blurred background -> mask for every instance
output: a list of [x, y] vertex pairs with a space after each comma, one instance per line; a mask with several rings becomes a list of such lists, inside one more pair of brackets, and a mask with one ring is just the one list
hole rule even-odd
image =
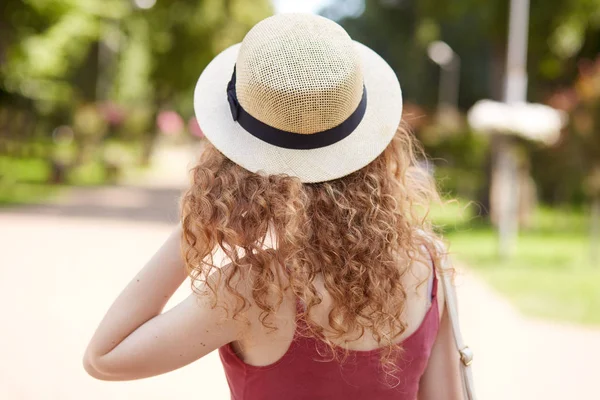
[[339, 22], [353, 38], [376, 50], [395, 70], [404, 89], [404, 117], [431, 159], [423, 164], [432, 171], [448, 204], [434, 208], [430, 216], [449, 242], [457, 266], [464, 334], [475, 351], [475, 377], [481, 399], [597, 399], [594, 361], [600, 359], [600, 0], [125, 0], [2, 0], [0, 7], [0, 273], [0, 298], [6, 309], [0, 334], [0, 399], [161, 399], [189, 395], [220, 399], [229, 397], [217, 356], [212, 355], [187, 368], [161, 377], [132, 383], [100, 383], [86, 376], [79, 363], [88, 339], [113, 298], [166, 237], [177, 221], [177, 200], [187, 181], [187, 171], [203, 146], [203, 133], [193, 115], [192, 92], [200, 72], [217, 53], [240, 40], [255, 23], [276, 12], [315, 12]]

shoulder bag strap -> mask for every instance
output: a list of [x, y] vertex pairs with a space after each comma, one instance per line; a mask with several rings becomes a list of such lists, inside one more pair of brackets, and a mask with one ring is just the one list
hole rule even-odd
[[474, 389], [474, 384], [470, 365], [473, 359], [473, 353], [469, 347], [464, 344], [460, 329], [455, 288], [450, 276], [445, 272], [444, 268], [440, 271], [441, 279], [443, 285], [446, 308], [450, 319], [456, 346], [460, 356], [461, 366], [461, 372], [466, 400], [476, 400]]

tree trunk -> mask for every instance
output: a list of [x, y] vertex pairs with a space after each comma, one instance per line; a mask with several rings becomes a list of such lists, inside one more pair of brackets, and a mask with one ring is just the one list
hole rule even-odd
[[64, 163], [58, 160], [51, 160], [51, 173], [49, 179], [49, 183], [54, 184], [65, 184], [68, 170], [68, 166]]

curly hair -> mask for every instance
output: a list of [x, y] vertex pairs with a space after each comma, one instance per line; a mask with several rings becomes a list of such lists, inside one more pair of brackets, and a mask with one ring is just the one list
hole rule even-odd
[[[424, 245], [435, 258], [439, 258], [435, 234], [427, 218], [428, 208], [432, 202], [439, 199], [433, 180], [417, 163], [424, 155], [407, 129], [400, 127], [385, 151], [367, 166], [343, 178], [321, 183], [302, 183], [298, 178], [284, 175], [264, 175], [250, 172], [237, 165], [208, 144], [192, 172], [192, 184], [182, 199], [183, 250], [188, 272], [196, 290], [198, 281], [209, 287], [214, 307], [218, 306], [218, 294], [214, 284], [206, 278], [219, 268], [215, 263], [215, 249], [221, 249], [231, 266], [224, 283], [225, 289], [237, 299], [237, 305], [228, 311], [236, 318], [242, 317], [252, 301], [260, 310], [260, 322], [269, 329], [276, 329], [269, 319], [282, 303], [285, 292], [290, 290], [305, 306], [297, 317], [303, 327], [301, 334], [321, 339], [334, 358], [347, 353], [334, 344], [335, 340], [351, 335], [361, 337], [368, 330], [382, 349], [382, 365], [388, 374], [395, 372], [394, 359], [402, 349], [396, 340], [408, 327], [401, 317], [407, 301], [407, 290], [403, 285], [402, 276], [408, 272], [413, 261], [422, 259]], [[333, 303], [329, 316], [329, 334], [310, 317], [311, 309], [323, 301], [315, 286], [315, 280], [319, 275]], [[234, 278], [247, 271], [253, 272], [251, 300], [235, 289]], [[284, 280], [273, 265], [279, 265], [285, 276]], [[272, 235], [276, 242], [270, 246], [267, 238]]]

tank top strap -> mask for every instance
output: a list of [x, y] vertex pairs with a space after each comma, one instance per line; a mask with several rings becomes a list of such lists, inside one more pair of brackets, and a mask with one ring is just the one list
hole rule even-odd
[[437, 296], [438, 290], [438, 282], [437, 273], [436, 269], [435, 264], [432, 259], [432, 264], [433, 268], [432, 269], [433, 279], [431, 291], [431, 298], [432, 302]]
[[432, 302], [437, 296], [438, 288], [438, 281], [436, 263], [432, 253], [431, 252], [428, 248], [426, 248], [428, 255], [429, 253], [431, 267], [432, 271], [431, 270], [432, 276], [430, 288], [430, 298]]

